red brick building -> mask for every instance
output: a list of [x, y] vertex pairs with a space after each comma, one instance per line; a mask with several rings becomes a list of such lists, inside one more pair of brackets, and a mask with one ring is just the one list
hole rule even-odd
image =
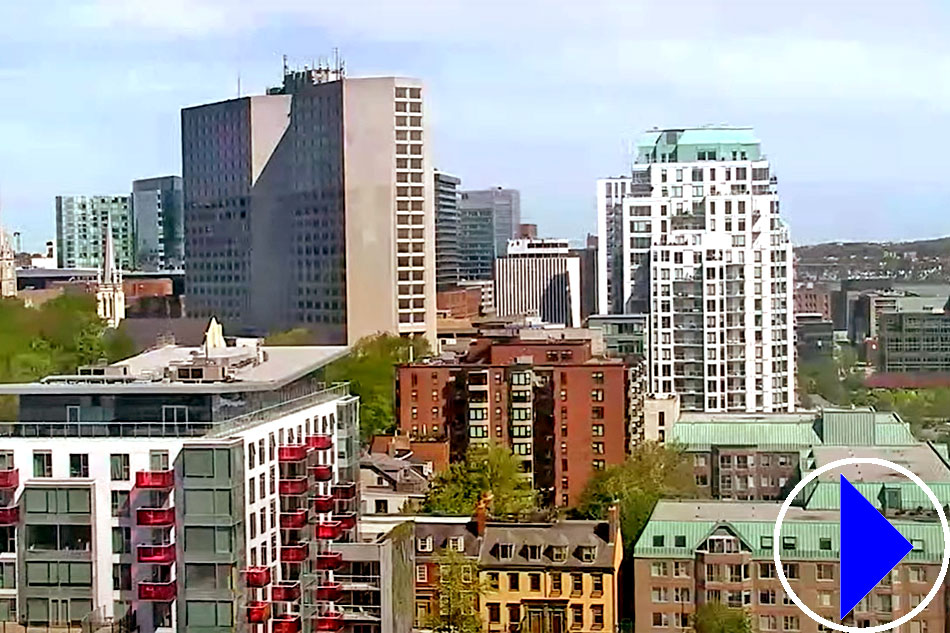
[[621, 360], [593, 357], [589, 340], [525, 341], [517, 339], [480, 339], [463, 358], [407, 364], [397, 368], [397, 416], [401, 432], [413, 438], [449, 439], [452, 457], [458, 459], [470, 445], [505, 444], [521, 462], [522, 468], [548, 503], [559, 506], [575, 505], [593, 472], [624, 461], [629, 443], [627, 386], [628, 368]]
[[824, 320], [831, 320], [831, 292], [827, 287], [811, 282], [805, 282], [796, 287], [794, 293], [794, 308], [796, 314], [821, 314]]

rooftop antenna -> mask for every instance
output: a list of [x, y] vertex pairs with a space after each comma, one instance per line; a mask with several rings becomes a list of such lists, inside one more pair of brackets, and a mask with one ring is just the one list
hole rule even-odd
[[238, 71], [237, 76], [237, 95], [239, 99], [242, 95], [241, 82], [241, 75], [240, 71]]
[[283, 74], [286, 76], [288, 73], [288, 57], [285, 53], [283, 56], [282, 54], [283, 70]]

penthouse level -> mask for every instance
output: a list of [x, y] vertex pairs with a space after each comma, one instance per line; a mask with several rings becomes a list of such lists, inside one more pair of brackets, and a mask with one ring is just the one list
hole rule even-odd
[[358, 402], [345, 385], [326, 385], [319, 380], [324, 364], [346, 352], [345, 348], [267, 347], [254, 340], [225, 341], [213, 322], [202, 347], [165, 346], [112, 365], [79, 368], [74, 376], [51, 376], [36, 383], [3, 386], [3, 393], [19, 395], [20, 419], [6, 422], [0, 442], [0, 563], [5, 577], [0, 593], [0, 619], [28, 626], [100, 625], [110, 622], [149, 633], [160, 629], [211, 632], [256, 630], [283, 632], [342, 630], [344, 623], [335, 604], [333, 571], [344, 559], [334, 544], [355, 540], [357, 507]]

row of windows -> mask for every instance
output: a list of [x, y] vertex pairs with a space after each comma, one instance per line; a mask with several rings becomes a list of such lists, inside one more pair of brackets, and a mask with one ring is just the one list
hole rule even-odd
[[[590, 628], [596, 630], [604, 629], [604, 605], [589, 605]], [[585, 626], [584, 615], [584, 605], [570, 605], [569, 609], [570, 615], [570, 629], [580, 629]], [[522, 616], [521, 603], [510, 603], [506, 605], [508, 621], [513, 626], [520, 624]], [[497, 624], [502, 622], [501, 615], [501, 603], [488, 602], [486, 606], [489, 624]]]

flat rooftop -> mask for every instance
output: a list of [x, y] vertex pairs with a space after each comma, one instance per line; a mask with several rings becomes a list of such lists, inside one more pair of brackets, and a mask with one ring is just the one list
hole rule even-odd
[[[694, 522], [694, 521], [761, 522], [774, 523], [778, 516], [781, 504], [776, 502], [756, 502], [693, 500], [661, 500], [657, 504], [649, 521]], [[786, 516], [786, 520], [793, 521], [837, 522], [839, 518], [838, 510], [806, 510], [800, 507], [791, 506]]]
[[[891, 447], [887, 446], [817, 446], [813, 448], [816, 469], [834, 461], [851, 457], [883, 459], [905, 467], [926, 482], [950, 482], [950, 469], [943, 459], [927, 444]], [[908, 482], [907, 478], [899, 473], [888, 468], [871, 464], [854, 464], [833, 469], [819, 476], [820, 481], [838, 481], [839, 475], [844, 475], [850, 482], [899, 483]]]
[[127, 367], [127, 375], [116, 379], [97, 376], [51, 376], [34, 383], [0, 384], [0, 395], [59, 395], [83, 393], [112, 394], [165, 393], [173, 392], [224, 393], [273, 390], [312, 373], [346, 354], [350, 349], [346, 346], [263, 346], [261, 362], [228, 366], [228, 377], [225, 381], [207, 382], [184, 382], [169, 380], [165, 369], [174, 364], [185, 364], [194, 360], [225, 360], [248, 356], [250, 348], [232, 346], [212, 349], [206, 352], [205, 348], [170, 345], [147, 351], [113, 364], [108, 367]]

